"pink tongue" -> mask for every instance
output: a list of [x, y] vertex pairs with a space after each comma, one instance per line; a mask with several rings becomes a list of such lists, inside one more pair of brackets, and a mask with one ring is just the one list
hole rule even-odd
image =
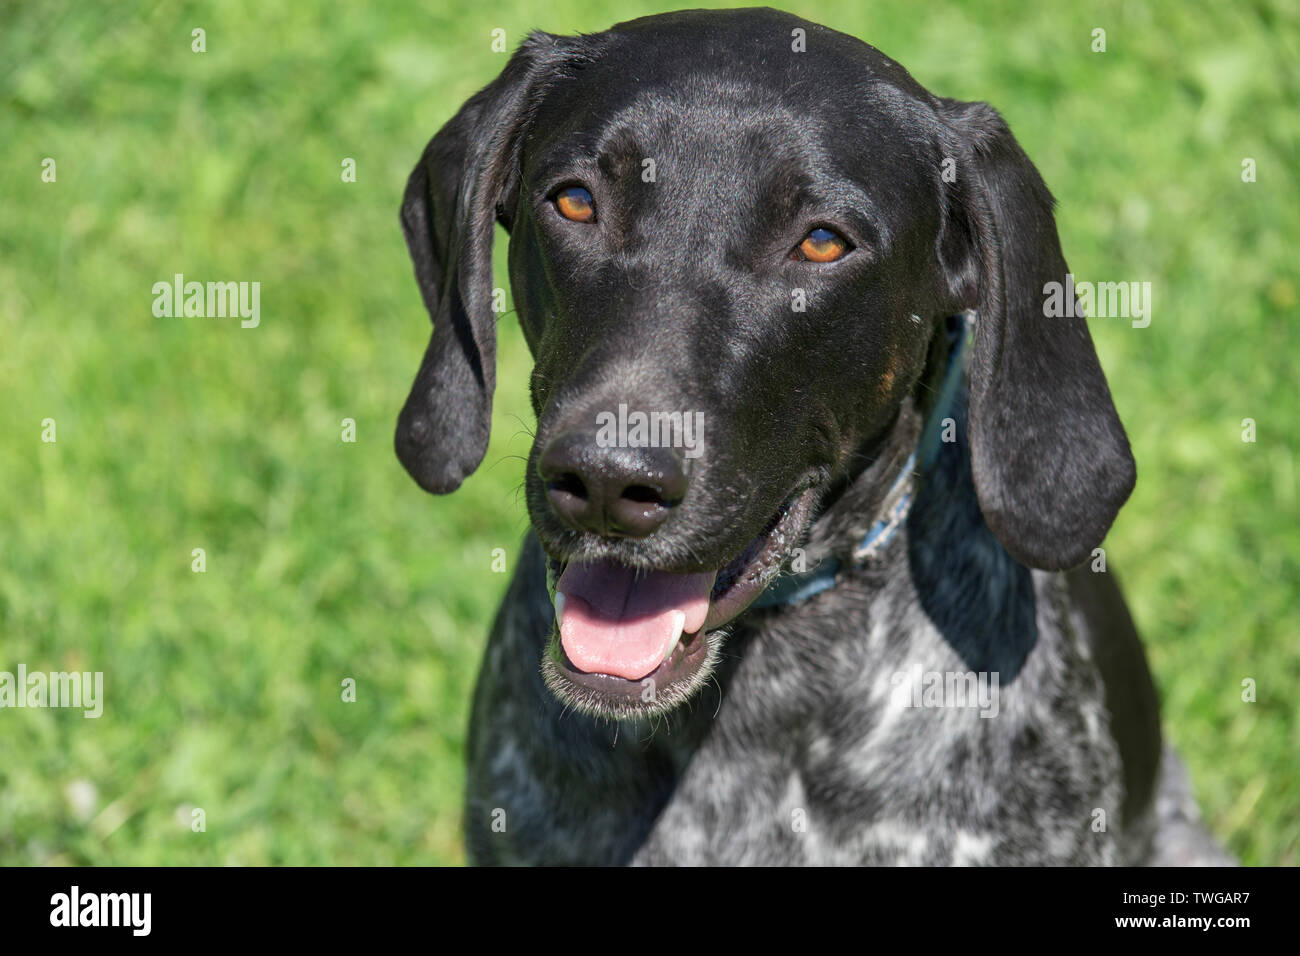
[[582, 672], [607, 674], [635, 681], [652, 672], [666, 656], [676, 634], [677, 613], [684, 615], [683, 635], [694, 633], [702, 627], [709, 611], [709, 597], [717, 573], [677, 574], [662, 572], [638, 572], [612, 562], [605, 561], [584, 565], [570, 564], [558, 580], [557, 593], [564, 595], [560, 627], [561, 643], [570, 662]]

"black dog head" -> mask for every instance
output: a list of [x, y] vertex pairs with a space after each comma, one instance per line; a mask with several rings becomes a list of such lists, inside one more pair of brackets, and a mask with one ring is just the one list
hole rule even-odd
[[[989, 526], [1013, 556], [1030, 566], [1057, 570], [1079, 562], [1100, 542], [1134, 482], [1134, 464], [1083, 319], [1044, 317], [1044, 286], [1067, 275], [1046, 186], [993, 109], [933, 97], [892, 60], [855, 39], [771, 10], [682, 13], [646, 18], [582, 37], [530, 35], [496, 81], [472, 98], [429, 144], [408, 183], [401, 217], [434, 333], [397, 427], [397, 454], [422, 488], [450, 493], [479, 465], [487, 446], [494, 373], [491, 249], [494, 222], [510, 230], [510, 284], [535, 365], [531, 392], [538, 425], [526, 479], [531, 520], [558, 573], [564, 623], [547, 659], [547, 676], [556, 691], [591, 709], [625, 713], [667, 708], [690, 694], [705, 678], [716, 641], [695, 639], [734, 618], [756, 597], [832, 490], [872, 455], [924, 395], [944, 317], [970, 307], [979, 317], [970, 364], [970, 451], [978, 499]], [[655, 704], [641, 707], [646, 680], [656, 682]]]

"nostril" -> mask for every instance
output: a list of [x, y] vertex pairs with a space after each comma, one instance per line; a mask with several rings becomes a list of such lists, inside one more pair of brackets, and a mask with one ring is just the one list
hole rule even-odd
[[547, 483], [548, 490], [566, 493], [583, 500], [588, 499], [588, 491], [585, 484], [579, 476], [573, 473], [565, 473], [557, 478], [552, 480]]
[[638, 503], [643, 504], [667, 506], [669, 504], [658, 490], [650, 486], [644, 485], [630, 485], [622, 490], [620, 497]]
[[677, 453], [669, 448], [602, 447], [589, 432], [580, 430], [561, 433], [548, 441], [539, 456], [536, 467], [551, 513], [571, 530], [592, 532], [607, 537], [647, 537], [665, 522], [684, 499], [688, 482], [685, 464]]

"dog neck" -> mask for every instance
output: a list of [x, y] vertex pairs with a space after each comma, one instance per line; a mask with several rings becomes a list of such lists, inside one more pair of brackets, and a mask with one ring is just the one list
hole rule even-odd
[[885, 550], [907, 520], [925, 477], [935, 465], [942, 442], [953, 440], [944, 433], [954, 426], [964, 398], [966, 353], [973, 334], [973, 315], [966, 313], [948, 318], [936, 333], [929, 368], [917, 388], [902, 405], [891, 429], [864, 456], [869, 463], [846, 481], [842, 491], [830, 495], [810, 529], [805, 553], [808, 569], [778, 576], [754, 605], [758, 608], [800, 603], [835, 586], [841, 571], [874, 562]]

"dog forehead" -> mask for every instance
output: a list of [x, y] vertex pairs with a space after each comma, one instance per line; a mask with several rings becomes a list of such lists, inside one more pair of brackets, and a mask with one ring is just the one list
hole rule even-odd
[[683, 31], [670, 16], [649, 21], [668, 20], [669, 24], [630, 32], [612, 30], [596, 37], [595, 54], [552, 92], [565, 89], [583, 104], [600, 109], [604, 115], [638, 97], [653, 96], [665, 101], [702, 100], [711, 98], [747, 100], [756, 104], [786, 104], [810, 113], [817, 107], [839, 99], [848, 104], [857, 93], [880, 83], [897, 84], [900, 79], [920, 90], [902, 68], [873, 48], [850, 37], [816, 28], [836, 38], [833, 42], [815, 44], [811, 49], [794, 49], [780, 32], [719, 37], [705, 31]]
[[608, 144], [635, 138], [640, 149], [669, 146], [695, 131], [709, 136], [760, 133], [760, 138], [735, 143], [733, 147], [771, 149], [785, 143], [796, 147], [809, 141], [846, 142], [851, 138], [909, 143], [917, 126], [933, 115], [933, 97], [896, 62], [858, 39], [768, 8], [726, 11], [693, 10], [652, 16], [622, 23], [602, 33], [567, 39], [578, 47], [577, 58], [542, 80], [533, 100], [528, 141], [534, 160], [542, 149], [566, 139], [581, 151], [595, 156]]
[[701, 210], [729, 197], [748, 202], [817, 197], [834, 206], [851, 206], [891, 232], [902, 226], [884, 208], [893, 206], [900, 217], [911, 200], [913, 211], [928, 203], [930, 161], [924, 123], [914, 121], [918, 106], [909, 94], [889, 84], [868, 80], [839, 97], [824, 84], [804, 86], [802, 97], [792, 85], [773, 81], [764, 70], [760, 81], [725, 69], [697, 68], [679, 70], [653, 82], [604, 82], [590, 74], [540, 103], [521, 156], [523, 177], [535, 191], [582, 170], [615, 181], [656, 176], [665, 197], [686, 191], [701, 198]]
[[582, 108], [576, 108], [574, 98], [561, 97], [539, 112], [537, 125], [551, 134], [540, 137], [535, 145], [554, 145], [559, 153], [569, 151], [611, 157], [651, 150], [660, 155], [685, 152], [699, 159], [725, 163], [729, 159], [746, 163], [754, 149], [764, 150], [769, 158], [817, 137], [824, 118], [801, 109], [771, 90], [711, 71], [682, 72], [659, 83], [639, 83], [618, 88], [597, 82], [570, 91]]
[[568, 156], [595, 156], [652, 151], [661, 155], [687, 149], [696, 159], [718, 150], [723, 165], [747, 164], [756, 150], [766, 158], [809, 159], [812, 152], [844, 146], [843, 152], [864, 155], [875, 142], [906, 150], [917, 143], [918, 117], [929, 110], [909, 92], [864, 71], [831, 70], [828, 77], [802, 67], [774, 67], [768, 60], [746, 71], [726, 62], [679, 60], [675, 63], [657, 63], [655, 71], [641, 71], [608, 51], [601, 61], [546, 89], [535, 104], [525, 152], [529, 167], [545, 155], [562, 162]]
[[779, 11], [763, 8], [732, 10], [689, 10], [645, 17], [621, 23], [596, 36], [605, 50], [616, 55], [617, 61], [646, 76], [678, 70], [682, 65], [716, 64], [727, 69], [760, 67], [775, 76], [792, 71], [827, 69], [862, 72], [883, 76], [906, 71], [879, 51], [854, 37]]

